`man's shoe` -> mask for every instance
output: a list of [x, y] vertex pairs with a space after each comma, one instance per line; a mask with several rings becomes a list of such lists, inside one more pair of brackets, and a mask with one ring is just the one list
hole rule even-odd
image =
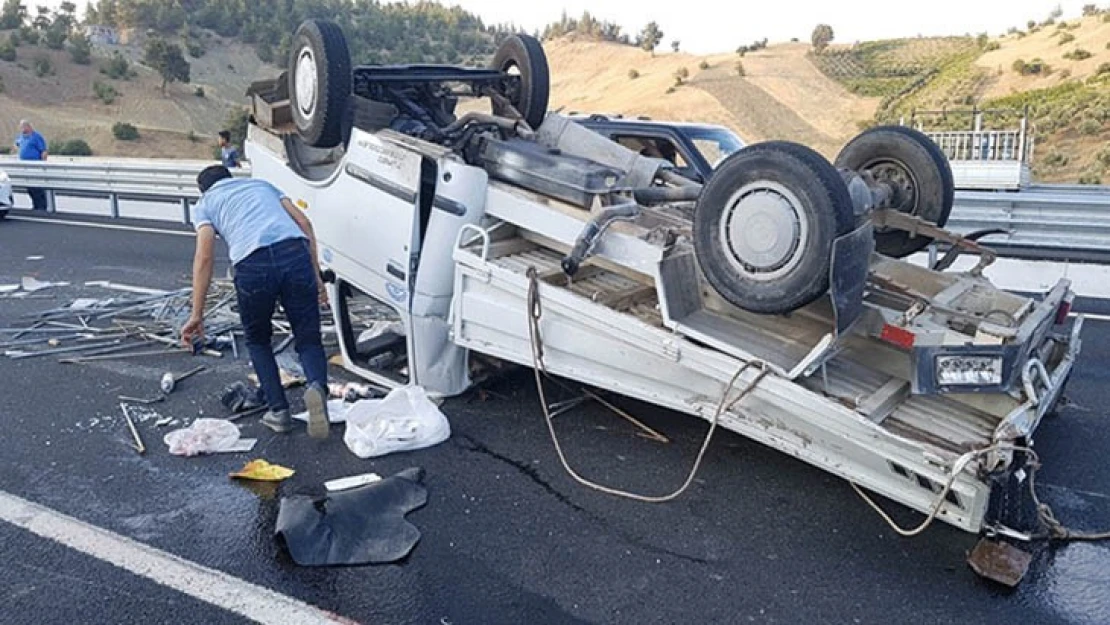
[[304, 400], [308, 413], [308, 422], [307, 429], [310, 437], [319, 439], [328, 438], [330, 425], [327, 409], [327, 395], [324, 389], [313, 383], [304, 392]]
[[293, 428], [293, 421], [287, 409], [276, 411], [268, 411], [261, 419], [262, 423], [277, 433], [289, 433]]

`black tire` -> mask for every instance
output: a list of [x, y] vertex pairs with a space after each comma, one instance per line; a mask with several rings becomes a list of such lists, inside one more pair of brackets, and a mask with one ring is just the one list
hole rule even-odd
[[[832, 245], [835, 238], [851, 230], [856, 222], [848, 189], [835, 168], [823, 157], [811, 149], [794, 143], [776, 141], [752, 145], [730, 156], [719, 165], [704, 188], [695, 207], [693, 229], [695, 255], [708, 282], [725, 300], [745, 310], [766, 314], [780, 314], [795, 310], [815, 300], [828, 291]], [[736, 217], [747, 217], [746, 225], [763, 227], [737, 232], [740, 222], [731, 225]], [[736, 213], [743, 202], [749, 202], [743, 215]]]
[[[881, 126], [864, 131], [845, 146], [836, 159], [836, 167], [857, 171], [868, 171], [878, 179], [894, 180], [902, 190], [897, 209], [943, 227], [950, 215], [954, 199], [954, 182], [948, 159], [936, 144], [921, 132], [904, 126]], [[904, 231], [876, 229], [876, 251], [887, 256], [901, 258], [922, 250], [933, 240], [921, 235], [914, 237]]]
[[521, 34], [511, 36], [500, 45], [492, 62], [492, 68], [505, 72], [515, 67], [520, 73], [520, 91], [509, 96], [510, 101], [532, 129], [536, 129], [542, 124], [547, 113], [549, 100], [550, 78], [548, 62], [541, 44], [535, 37]]
[[8, 210], [7, 209], [4, 209], [0, 210], [0, 221], [2, 221], [6, 218], [8, 214]]
[[300, 136], [312, 147], [329, 148], [338, 145], [343, 139], [343, 124], [352, 83], [350, 55], [343, 33], [336, 23], [320, 20], [307, 20], [300, 25], [295, 33], [289, 59], [288, 88], [293, 119]]

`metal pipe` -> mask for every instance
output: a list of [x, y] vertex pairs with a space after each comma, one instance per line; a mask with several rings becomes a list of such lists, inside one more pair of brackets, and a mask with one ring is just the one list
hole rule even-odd
[[561, 265], [564, 271], [569, 277], [576, 274], [581, 264], [589, 255], [602, 234], [614, 221], [634, 219], [640, 215], [641, 209], [637, 203], [627, 203], [605, 208], [589, 221], [580, 233], [572, 250], [562, 261]]
[[700, 195], [702, 190], [700, 186], [669, 187], [659, 186], [646, 188], [634, 189], [631, 194], [638, 204], [649, 205], [673, 202], [696, 201]]

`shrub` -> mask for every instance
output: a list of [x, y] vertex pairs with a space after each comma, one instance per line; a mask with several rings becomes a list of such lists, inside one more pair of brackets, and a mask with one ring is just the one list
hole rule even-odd
[[39, 43], [40, 39], [39, 32], [28, 26], [24, 26], [20, 28], [20, 39], [30, 45], [35, 45]]
[[9, 41], [13, 47], [19, 47], [22, 42], [19, 30], [12, 30], [9, 35]]
[[54, 67], [52, 62], [49, 57], [44, 54], [40, 54], [33, 60], [33, 66], [35, 74], [39, 77], [43, 77], [54, 74]]
[[119, 93], [111, 84], [95, 81], [93, 85], [93, 89], [95, 96], [105, 104], [112, 104], [119, 95]]
[[1070, 158], [1066, 155], [1057, 151], [1051, 151], [1043, 159], [1042, 164], [1047, 167], [1061, 167], [1065, 166], [1070, 162]]
[[93, 152], [88, 143], [82, 139], [74, 139], [66, 141], [62, 140], [49, 143], [49, 154], [61, 156], [92, 156]]
[[989, 42], [989, 35], [986, 33], [980, 33], [976, 38], [977, 45], [981, 48], [985, 48]]
[[106, 65], [101, 71], [110, 78], [120, 80], [126, 80], [132, 77], [135, 73], [130, 69], [130, 65], [120, 52], [116, 51]]
[[1110, 12], [1108, 12], [1103, 15], [1103, 19], [1102, 21], [1106, 23], [1110, 23]]
[[707, 61], [703, 60], [699, 63], [699, 66], [698, 66], [700, 70], [706, 70], [710, 68], [710, 64]]
[[1078, 183], [1086, 185], [1101, 185], [1102, 181], [1101, 176], [1097, 173], [1092, 172], [1088, 172], [1080, 176]]
[[89, 65], [91, 61], [91, 42], [87, 36], [81, 34], [70, 37], [71, 42], [69, 50], [70, 55], [73, 62], [80, 65]]
[[188, 55], [193, 58], [199, 58], [205, 55], [206, 49], [201, 43], [194, 41], [189, 41], [186, 45]]
[[676, 90], [676, 88], [672, 86], [673, 87], [668, 87], [666, 91], [664, 92], [667, 94], [671, 94], [675, 92]]
[[1096, 4], [1087, 4], [1082, 7], [1082, 14], [1084, 17], [1098, 15], [1100, 12]]
[[746, 72], [743, 64], [741, 61], [737, 61], [735, 68], [738, 76], [742, 77], [746, 76]]
[[15, 47], [9, 42], [0, 43], [0, 60], [10, 62], [14, 62], [17, 58], [17, 52]]
[[1065, 59], [1080, 61], [1091, 58], [1092, 53], [1082, 48], [1078, 48], [1063, 55]]
[[139, 139], [140, 136], [137, 128], [131, 124], [124, 122], [118, 122], [113, 125], [112, 130], [113, 135], [116, 139], [124, 141], [131, 141]]
[[640, 73], [635, 69], [631, 69], [628, 71], [628, 75], [629, 79], [634, 80], [640, 77]]
[[1100, 64], [1096, 71], [1096, 76], [1100, 76], [1110, 74], [1110, 62], [1105, 62]]
[[1059, 38], [1058, 45], [1062, 46], [1075, 40], [1075, 36], [1070, 33], [1063, 33]]
[[1071, 70], [1067, 69], [1061, 71], [1059, 75], [1062, 80], [1065, 80], [1071, 77]]
[[1078, 129], [1081, 134], [1090, 136], [1099, 134], [1102, 129], [1102, 124], [1094, 119], [1088, 118], [1085, 119], [1079, 124]]
[[1098, 153], [1096, 157], [1097, 161], [1101, 164], [1106, 168], [1110, 168], [1110, 147], [1105, 147]]
[[675, 71], [675, 77], [680, 84], [689, 77], [689, 72], [686, 67], [682, 67]]
[[45, 43], [50, 49], [59, 50], [63, 49], [68, 34], [61, 28], [52, 26], [46, 30], [43, 39]]
[[1012, 65], [1013, 72], [1023, 75], [1027, 74], [1026, 73], [1026, 68], [1027, 66], [1024, 60], [1019, 58], [1014, 61]]
[[991, 41], [985, 46], [984, 50], [987, 52], [995, 51], [1001, 49], [1001, 44], [996, 41]]
[[205, 97], [205, 91], [203, 87], [197, 86], [194, 91], [194, 94], [196, 97], [203, 98]]

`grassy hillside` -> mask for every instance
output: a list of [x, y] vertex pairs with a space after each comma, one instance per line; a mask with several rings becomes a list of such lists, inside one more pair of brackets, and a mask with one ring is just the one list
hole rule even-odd
[[[892, 40], [832, 46], [819, 55], [802, 43], [773, 44], [738, 53], [702, 56], [667, 50], [649, 51], [576, 31], [544, 42], [552, 70], [552, 110], [643, 115], [658, 119], [717, 123], [733, 129], [748, 142], [783, 138], [808, 144], [833, 159], [841, 146], [863, 127], [898, 120], [927, 109], [1028, 109], [1037, 137], [1035, 179], [1046, 181], [1110, 183], [1110, 15], [1104, 13], [1062, 23], [1043, 23], [993, 39], [984, 35]], [[169, 84], [163, 93], [157, 72], [141, 64], [147, 29], [124, 28], [124, 45], [96, 45], [90, 65], [76, 64], [67, 50], [23, 43], [14, 49], [15, 60], [3, 60], [10, 32], [0, 30], [0, 126], [14, 135], [17, 120], [30, 117], [50, 140], [84, 139], [98, 155], [210, 158], [215, 132], [226, 125], [229, 115], [245, 106], [244, 90], [252, 80], [277, 75], [285, 41], [269, 45], [276, 23], [293, 18], [316, 0], [294, 0], [294, 12], [265, 22], [251, 21], [249, 11], [218, 34], [193, 22], [164, 36], [189, 50], [190, 82]], [[412, 59], [430, 62], [459, 61], [459, 49], [468, 51], [464, 64], [482, 64], [491, 41], [507, 31], [485, 26], [472, 16], [442, 11], [426, 3], [416, 3], [409, 31], [394, 28], [407, 8], [373, 8], [348, 37], [364, 41], [364, 30], [381, 27], [383, 36], [404, 43], [397, 52], [360, 44], [354, 52], [355, 61]], [[459, 44], [427, 46], [430, 34], [453, 22], [458, 24]], [[968, 128], [969, 116], [952, 113], [923, 120], [932, 128]], [[112, 79], [102, 73], [114, 53], [129, 61], [133, 77]], [[141, 134], [138, 141], [116, 140], [110, 128], [119, 121], [134, 124]], [[1015, 115], [990, 116], [985, 122], [992, 128], [1015, 128]], [[194, 0], [210, 10], [220, 0]], [[423, 20], [435, 26], [422, 35]], [[38, 66], [48, 62], [52, 69], [42, 72]]]

